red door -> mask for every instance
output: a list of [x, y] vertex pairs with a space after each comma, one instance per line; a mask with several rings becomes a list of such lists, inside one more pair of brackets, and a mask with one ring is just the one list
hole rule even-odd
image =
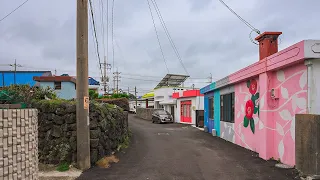
[[181, 104], [181, 120], [180, 120], [181, 122], [190, 123], [192, 122], [191, 115], [191, 100], [187, 100], [189, 101], [182, 101]]

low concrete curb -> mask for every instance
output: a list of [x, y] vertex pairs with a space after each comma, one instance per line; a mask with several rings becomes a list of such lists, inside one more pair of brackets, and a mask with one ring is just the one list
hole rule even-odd
[[70, 170], [65, 172], [51, 171], [45, 171], [47, 172], [40, 171], [39, 174], [39, 179], [42, 180], [74, 180], [80, 176], [82, 172], [82, 171], [76, 169], [72, 169]]

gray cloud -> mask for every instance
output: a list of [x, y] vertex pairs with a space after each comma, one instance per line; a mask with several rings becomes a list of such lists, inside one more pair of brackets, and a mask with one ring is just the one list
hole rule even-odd
[[[211, 72], [215, 78], [221, 78], [258, 60], [258, 47], [249, 41], [250, 29], [246, 26], [217, 0], [164, 0], [157, 2], [172, 38], [182, 58], [184, 64], [192, 77], [207, 78]], [[21, 64], [25, 65], [24, 70], [37, 70], [29, 67], [52, 70], [57, 69], [59, 74], [66, 73], [75, 75], [76, 51], [75, 43], [76, 39], [76, 10], [75, 1], [55, 0], [57, 1], [31, 1], [0, 23], [0, 64], [10, 64], [15, 59]], [[137, 86], [143, 92], [154, 87], [167, 72], [163, 60], [154, 31], [147, 2], [143, 0], [130, 1], [126, 0], [116, 0], [114, 10], [115, 66], [123, 73], [120, 86], [124, 88]], [[318, 33], [319, 25], [315, 22], [319, 14], [318, 9], [320, 1], [308, 0], [304, 1], [248, 0], [244, 3], [239, 1], [225, 0], [225, 2], [244, 18], [261, 31], [282, 31], [280, 50], [304, 39], [319, 39]], [[160, 39], [170, 72], [181, 74], [185, 73], [168, 40], [154, 11], [153, 10]], [[90, 24], [89, 25], [89, 74], [94, 77], [100, 76]], [[94, 6], [101, 61], [104, 53], [102, 43], [101, 23], [99, 1], [94, 1]], [[0, 17], [17, 6], [17, 2], [6, 1], [0, 3]], [[111, 28], [109, 31], [109, 48], [106, 53], [108, 57], [108, 62], [112, 64]], [[200, 80], [188, 80], [188, 87], [194, 82], [197, 87], [203, 87], [207, 79]], [[144, 81], [129, 79], [127, 78], [144, 79]], [[128, 74], [139, 74], [142, 76], [133, 76]], [[251, 38], [256, 38], [254, 32]], [[108, 20], [111, 24], [111, 15]], [[111, 8], [111, 0], [108, 7]], [[11, 67], [0, 67], [3, 69]]]

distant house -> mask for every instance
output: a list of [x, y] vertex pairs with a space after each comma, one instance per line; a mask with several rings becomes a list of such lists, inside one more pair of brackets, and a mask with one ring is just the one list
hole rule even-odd
[[21, 85], [22, 84], [28, 84], [31, 86], [37, 86], [40, 84], [33, 80], [34, 75], [35, 76], [52, 76], [52, 75], [51, 71], [15, 71], [17, 72], [11, 71], [0, 71], [0, 87], [9, 86], [13, 84], [17, 84]]
[[76, 80], [74, 77], [68, 76], [37, 76], [32, 78], [34, 79], [34, 80], [40, 83], [40, 87], [44, 88], [48, 87], [53, 88], [59, 98], [66, 99], [71, 99], [76, 98]]
[[[49, 86], [50, 88], [54, 89], [57, 94], [59, 98], [66, 99], [71, 99], [76, 98], [76, 76], [70, 76], [67, 74], [63, 74], [60, 76], [46, 76], [34, 77], [33, 79], [41, 84], [39, 86], [45, 88]], [[95, 90], [97, 93], [99, 88], [100, 84], [100, 83], [94, 79], [90, 77], [88, 79], [89, 89]]]

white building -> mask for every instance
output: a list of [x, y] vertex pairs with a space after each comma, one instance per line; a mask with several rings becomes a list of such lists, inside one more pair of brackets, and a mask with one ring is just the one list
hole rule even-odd
[[186, 91], [182, 91], [176, 92], [172, 94], [172, 98], [176, 100], [176, 109], [174, 117], [175, 122], [179, 123], [196, 125], [197, 126], [203, 127], [204, 119], [203, 114], [204, 116], [204, 97], [201, 93], [200, 95], [200, 90], [184, 90]]

